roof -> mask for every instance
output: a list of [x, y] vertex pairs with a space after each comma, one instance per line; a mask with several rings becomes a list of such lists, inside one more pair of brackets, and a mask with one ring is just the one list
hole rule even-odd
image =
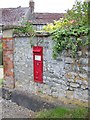
[[28, 8], [29, 7], [20, 7], [16, 8], [4, 8], [0, 9], [0, 14], [1, 12], [0, 19], [0, 26], [1, 24], [6, 26], [9, 25], [18, 25], [18, 21], [20, 21], [20, 20], [24, 15], [25, 17], [26, 12], [27, 14]]
[[64, 14], [62, 13], [33, 13], [31, 14], [29, 10], [31, 9], [28, 7], [18, 7], [16, 8], [4, 8], [0, 9], [0, 25], [8, 26], [12, 25], [13, 26], [17, 26], [19, 21], [24, 17], [28, 14], [27, 13], [29, 14], [28, 19], [32, 21], [33, 24], [43, 24], [52, 23], [54, 19], [55, 20], [58, 20], [64, 16]]
[[33, 24], [42, 24], [53, 23], [54, 20], [58, 20], [63, 17], [64, 17], [64, 13], [34, 13], [32, 19], [29, 20], [31, 20]]

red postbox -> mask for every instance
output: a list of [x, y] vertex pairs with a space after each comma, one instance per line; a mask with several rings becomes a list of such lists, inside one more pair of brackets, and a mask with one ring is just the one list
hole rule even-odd
[[43, 47], [39, 46], [34, 46], [33, 49], [33, 66], [34, 78], [35, 83], [36, 82], [43, 83]]

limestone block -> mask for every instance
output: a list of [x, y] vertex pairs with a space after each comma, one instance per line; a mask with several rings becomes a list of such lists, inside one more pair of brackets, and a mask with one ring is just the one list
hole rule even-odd
[[80, 56], [82, 55], [82, 51], [78, 51], [77, 53], [79, 57]]
[[88, 81], [84, 80], [83, 79], [82, 84], [88, 85], [89, 84]]
[[72, 58], [68, 57], [65, 58], [65, 63], [68, 64], [74, 63], [74, 60]]
[[68, 79], [69, 82], [74, 82], [74, 79]]
[[56, 87], [52, 87], [52, 92], [57, 92], [57, 88]]
[[62, 79], [60, 79], [56, 81], [58, 84], [66, 84], [66, 82]]
[[70, 82], [65, 83], [67, 84], [68, 87], [70, 84]]
[[58, 92], [58, 97], [65, 97], [66, 96], [66, 92], [61, 90], [59, 91]]
[[76, 88], [80, 86], [78, 83], [70, 83], [70, 86], [74, 88]]
[[80, 58], [79, 63], [84, 64], [82, 65], [87, 65], [88, 63], [88, 58]]
[[77, 66], [79, 65], [74, 65], [73, 68], [73, 70], [77, 72], [78, 71], [81, 69]]
[[65, 64], [64, 67], [65, 70], [71, 70], [72, 68], [71, 64]]
[[62, 90], [67, 90], [69, 88], [67, 86], [62, 84], [61, 86]]
[[74, 98], [85, 101], [88, 100], [88, 90], [86, 90], [76, 89], [74, 92]]
[[70, 90], [66, 91], [66, 97], [72, 99], [74, 98], [74, 91], [68, 91]]
[[50, 94], [54, 97], [58, 97], [58, 93], [57, 92], [53, 92]]
[[83, 93], [83, 100], [88, 100], [88, 90], [83, 90], [82, 95]]
[[79, 76], [84, 79], [88, 79], [88, 78], [87, 74], [81, 74], [80, 72]]
[[54, 82], [50, 82], [49, 84], [50, 88], [52, 87], [56, 87], [55, 86]]
[[88, 66], [84, 67], [82, 67], [84, 71], [85, 70], [87, 73], [89, 71]]
[[66, 77], [70, 79], [74, 79], [78, 74], [75, 72], [68, 72], [70, 73], [66, 74]]
[[73, 91], [74, 91], [74, 88], [69, 86], [68, 89], [68, 90]]
[[52, 78], [52, 80], [53, 82], [57, 83], [58, 79], [56, 78]]
[[82, 96], [82, 91], [78, 90], [80, 91], [77, 90], [75, 91], [74, 92], [74, 98], [78, 99], [82, 100], [81, 99], [83, 95]]
[[43, 79], [46, 80], [48, 78], [45, 76], [43, 76]]
[[44, 92], [42, 93], [45, 93], [49, 95], [53, 94], [52, 93], [52, 90], [50, 89], [46, 89], [42, 91]]
[[84, 91], [86, 89], [86, 85], [81, 85], [81, 87]]
[[74, 75], [75, 76], [79, 75], [75, 72], [73, 72], [69, 73], [73, 76]]
[[80, 79], [76, 80], [75, 81], [81, 85], [82, 84], [82, 80], [78, 80]]

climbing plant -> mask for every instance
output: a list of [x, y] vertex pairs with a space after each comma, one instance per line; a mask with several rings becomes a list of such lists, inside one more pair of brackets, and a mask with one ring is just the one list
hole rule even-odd
[[14, 31], [14, 35], [15, 33], [18, 34], [28, 34], [32, 36], [34, 35], [34, 31], [32, 22], [27, 20], [24, 18], [23, 18], [21, 22], [20, 21], [18, 26]]
[[90, 42], [88, 39], [88, 29], [89, 31], [88, 24], [88, 2], [81, 2], [76, 0], [76, 1], [71, 10], [67, 10], [67, 11], [64, 18], [62, 18], [58, 21], [54, 21], [54, 24], [49, 24], [43, 28], [46, 31], [50, 32], [54, 41], [55, 41], [55, 45], [53, 49], [53, 57], [56, 58], [58, 54], [62, 52], [64, 50], [68, 50], [70, 49], [72, 53], [72, 57], [75, 57], [78, 50], [80, 46], [85, 46], [89, 44]]

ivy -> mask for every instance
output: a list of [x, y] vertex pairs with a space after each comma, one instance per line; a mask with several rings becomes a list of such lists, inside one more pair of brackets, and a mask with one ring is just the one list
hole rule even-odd
[[[63, 29], [63, 28], [58, 31], [54, 33], [53, 33], [52, 37], [55, 42], [56, 42], [55, 45], [57, 47], [54, 47], [54, 50], [58, 53], [62, 52], [64, 50], [68, 50], [69, 48], [72, 52], [72, 57], [75, 57], [76, 54], [78, 49], [79, 49], [79, 46], [83, 46], [88, 45], [88, 41], [89, 43], [88, 38], [89, 37], [86, 37], [88, 34], [87, 28], [86, 28], [82, 26], [80, 28], [79, 26], [79, 30], [77, 27], [71, 27], [67, 29]], [[53, 53], [55, 54], [55, 52]], [[55, 56], [57, 55], [53, 55]]]
[[44, 28], [45, 31], [49, 31], [51, 33], [52, 37], [55, 42], [55, 45], [53, 49], [53, 57], [56, 58], [58, 54], [59, 54], [64, 50], [71, 50], [72, 56], [72, 57], [76, 57], [77, 52], [80, 47], [81, 46], [85, 46], [89, 44], [90, 42], [88, 39], [88, 36], [89, 32], [88, 32], [90, 28], [88, 28], [88, 2], [80, 2], [76, 0], [76, 1], [71, 10], [67, 10], [67, 13], [66, 13], [64, 18], [63, 18], [58, 21], [54, 21], [54, 24], [49, 24], [46, 26]]

